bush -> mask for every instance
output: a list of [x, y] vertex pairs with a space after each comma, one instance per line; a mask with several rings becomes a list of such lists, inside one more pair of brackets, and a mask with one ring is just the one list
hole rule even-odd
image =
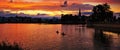
[[23, 50], [21, 46], [20, 46], [16, 43], [12, 44], [14, 45], [7, 43], [9, 42], [4, 42], [4, 41], [0, 43], [0, 50]]

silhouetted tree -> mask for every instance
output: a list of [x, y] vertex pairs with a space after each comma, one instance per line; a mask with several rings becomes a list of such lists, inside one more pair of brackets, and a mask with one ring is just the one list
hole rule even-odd
[[113, 16], [113, 12], [111, 11], [110, 10], [110, 4], [109, 6], [106, 2], [105, 4], [101, 4], [94, 6], [92, 12], [93, 10], [93, 14], [89, 17], [92, 18], [92, 21], [97, 22], [108, 22], [112, 21]]

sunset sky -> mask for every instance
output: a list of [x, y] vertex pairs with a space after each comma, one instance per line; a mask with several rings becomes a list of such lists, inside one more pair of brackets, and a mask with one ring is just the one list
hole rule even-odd
[[13, 2], [10, 2], [10, 0], [0, 0], [0, 11], [8, 11], [12, 13], [19, 13], [17, 14], [22, 13], [31, 15], [35, 15], [39, 13], [40, 14], [46, 14], [50, 16], [57, 16], [63, 13], [64, 14], [69, 14], [67, 13], [73, 14], [77, 14], [79, 8], [81, 8], [82, 12], [91, 12], [93, 6], [99, 4], [106, 3], [110, 4], [111, 8], [111, 10], [115, 12], [116, 13], [120, 12], [120, 5], [119, 7], [120, 3], [120, 0], [67, 0], [68, 2], [68, 7], [62, 7], [59, 5], [63, 5], [63, 4], [65, 0], [13, 0]]

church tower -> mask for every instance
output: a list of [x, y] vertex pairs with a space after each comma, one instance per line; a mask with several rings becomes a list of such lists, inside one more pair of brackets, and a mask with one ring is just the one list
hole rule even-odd
[[81, 16], [81, 9], [79, 8], [78, 16]]

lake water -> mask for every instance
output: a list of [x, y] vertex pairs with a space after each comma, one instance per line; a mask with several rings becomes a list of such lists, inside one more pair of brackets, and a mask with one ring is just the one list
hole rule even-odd
[[[6, 41], [12, 44], [15, 42], [17, 43], [24, 48], [26, 48], [30, 50], [120, 50], [120, 35], [117, 33], [115, 33], [107, 31], [102, 31], [97, 29], [91, 28], [87, 28], [86, 25], [69, 25], [53, 24], [0, 24], [0, 42], [5, 41]], [[60, 32], [57, 35], [56, 31]], [[61, 33], [63, 33], [66, 35], [61, 35]]]

